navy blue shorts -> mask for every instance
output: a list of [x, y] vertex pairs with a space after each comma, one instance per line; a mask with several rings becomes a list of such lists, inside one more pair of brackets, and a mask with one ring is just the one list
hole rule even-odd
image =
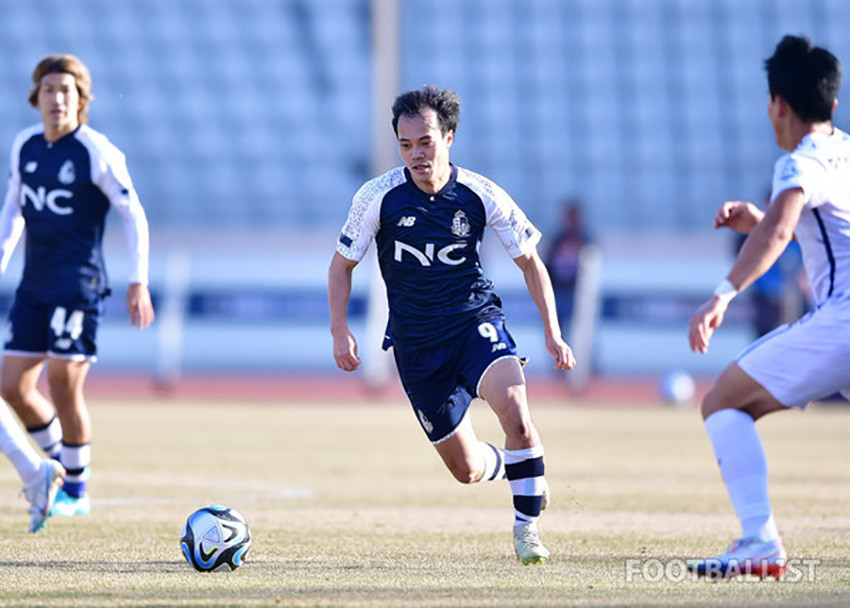
[[94, 296], [90, 299], [67, 302], [60, 304], [48, 302], [31, 292], [18, 290], [9, 313], [9, 335], [4, 347], [4, 353], [8, 355], [35, 356], [48, 356], [72, 360], [95, 360], [97, 352], [96, 345], [96, 335], [104, 308], [103, 296]]
[[451, 436], [462, 420], [472, 399], [478, 395], [479, 383], [485, 372], [495, 361], [507, 357], [517, 358], [515, 342], [500, 318], [470, 326], [465, 335], [461, 334], [456, 341], [413, 349], [400, 349], [396, 343], [393, 350], [401, 381], [421, 425], [432, 443], [438, 443]]

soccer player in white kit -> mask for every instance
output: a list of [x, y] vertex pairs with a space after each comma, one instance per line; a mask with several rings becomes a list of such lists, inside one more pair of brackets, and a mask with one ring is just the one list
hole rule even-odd
[[795, 323], [777, 328], [747, 348], [720, 376], [703, 401], [702, 414], [729, 496], [742, 527], [742, 535], [720, 556], [688, 562], [692, 572], [714, 578], [746, 574], [780, 577], [788, 560], [770, 506], [765, 453], [754, 423], [764, 415], [793, 408], [804, 408], [809, 402], [840, 392], [850, 397], [850, 137], [832, 124], [841, 74], [840, 62], [827, 50], [815, 46], [805, 37], [785, 36], [765, 63], [770, 95], [767, 111], [779, 146], [788, 152], [775, 162], [771, 201], [764, 213], [746, 201], [724, 202], [714, 220], [715, 227], [726, 227], [749, 234], [731, 271], [690, 321], [689, 339], [692, 350], [706, 353], [712, 333], [720, 326], [730, 300], [765, 272], [778, 258], [792, 238], [797, 238], [815, 300], [815, 309]]

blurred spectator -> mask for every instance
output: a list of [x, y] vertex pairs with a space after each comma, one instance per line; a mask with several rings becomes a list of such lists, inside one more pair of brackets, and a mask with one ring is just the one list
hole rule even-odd
[[562, 213], [561, 226], [545, 258], [545, 262], [552, 282], [563, 335], [568, 339], [570, 334], [570, 322], [572, 318], [576, 283], [578, 275], [579, 261], [579, 255], [583, 247], [592, 241], [584, 225], [583, 209], [577, 200], [570, 200], [566, 204]]

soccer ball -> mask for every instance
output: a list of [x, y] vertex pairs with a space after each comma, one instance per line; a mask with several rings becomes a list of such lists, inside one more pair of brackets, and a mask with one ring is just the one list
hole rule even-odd
[[199, 509], [189, 516], [182, 528], [180, 543], [183, 554], [189, 563], [199, 571], [208, 572], [226, 568], [234, 570], [241, 565], [251, 546], [251, 535], [247, 522], [239, 512], [228, 507], [217, 505], [211, 505]]
[[693, 377], [685, 371], [677, 370], [668, 373], [662, 376], [659, 383], [659, 391], [663, 400], [668, 404], [680, 406], [685, 405], [693, 401], [695, 394], [695, 383]]

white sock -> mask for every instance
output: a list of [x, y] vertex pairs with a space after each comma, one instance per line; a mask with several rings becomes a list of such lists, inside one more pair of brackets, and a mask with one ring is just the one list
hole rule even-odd
[[481, 477], [478, 481], [482, 482], [500, 480], [505, 479], [505, 455], [504, 450], [498, 448], [487, 442], [479, 441], [478, 445], [484, 461], [483, 473]]
[[68, 445], [63, 443], [60, 455], [60, 461], [67, 471], [63, 486], [63, 491], [72, 496], [77, 497], [84, 495], [86, 492], [86, 483], [90, 476], [91, 451], [91, 447], [89, 443], [78, 445]]
[[766, 458], [761, 440], [755, 428], [755, 422], [749, 414], [735, 409], [725, 409], [714, 413], [705, 420], [705, 426], [713, 447], [719, 467], [734, 509], [741, 522], [743, 538], [755, 537], [765, 541], [776, 540], [779, 536], [773, 516], [768, 493], [768, 478]]
[[46, 425], [27, 429], [30, 436], [39, 447], [46, 453], [48, 457], [57, 459], [61, 450], [62, 430], [58, 417], [54, 416]]
[[0, 403], [0, 451], [10, 459], [22, 481], [26, 484], [37, 476], [42, 459], [30, 443], [28, 438], [5, 403]]

